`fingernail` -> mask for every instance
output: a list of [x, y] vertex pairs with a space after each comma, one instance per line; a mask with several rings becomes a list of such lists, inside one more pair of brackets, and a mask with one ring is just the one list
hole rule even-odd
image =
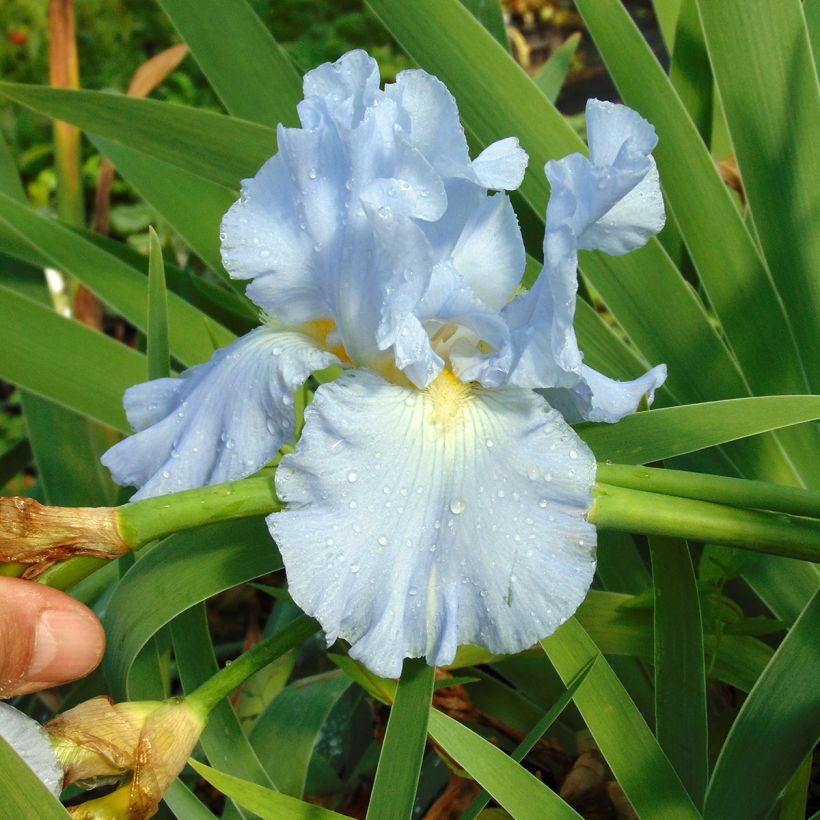
[[89, 615], [78, 611], [53, 609], [44, 611], [36, 624], [33, 656], [26, 675], [27, 679], [45, 682], [60, 682], [69, 681], [87, 674], [95, 667], [99, 659], [101, 649], [98, 631]]

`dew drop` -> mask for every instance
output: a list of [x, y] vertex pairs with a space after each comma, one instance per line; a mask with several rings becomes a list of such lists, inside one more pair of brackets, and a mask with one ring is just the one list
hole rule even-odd
[[350, 509], [354, 509], [357, 507], [357, 503], [355, 500], [351, 500], [348, 505]]
[[452, 513], [457, 515], [463, 512], [466, 506], [465, 502], [461, 499], [457, 498], [450, 501], [449, 507]]
[[390, 487], [386, 485], [383, 488], [383, 492], [385, 495], [389, 495], [392, 491]]
[[578, 458], [578, 454], [577, 450], [573, 449], [569, 451], [569, 455], [570, 459], [574, 460]]
[[487, 591], [482, 589], [481, 591], [480, 589], [480, 597], [485, 598], [487, 595]]
[[539, 471], [536, 467], [531, 467], [528, 471], [527, 475], [530, 480], [535, 481], [539, 476]]
[[347, 477], [348, 482], [353, 483], [357, 480], [357, 476], [358, 477], [356, 472], [351, 470], [348, 474]]
[[409, 596], [414, 596], [418, 593], [416, 588], [417, 587], [411, 586], [408, 591]]
[[317, 172], [315, 168], [311, 168], [309, 171], [308, 176], [311, 179], [316, 179], [317, 175]]
[[379, 545], [384, 546], [388, 543], [388, 540], [386, 536], [382, 535], [380, 535], [377, 539], [377, 541]]
[[544, 481], [548, 483], [552, 481], [552, 474], [549, 472], [545, 472], [544, 477]]
[[548, 505], [548, 500], [545, 498], [541, 498], [538, 503], [538, 506], [542, 509], [546, 509]]
[[350, 569], [351, 573], [355, 574], [359, 572], [360, 568], [360, 566], [358, 563], [354, 563], [350, 565]]
[[170, 478], [170, 472], [166, 470], [163, 470], [161, 474], [164, 479], [166, 479]]

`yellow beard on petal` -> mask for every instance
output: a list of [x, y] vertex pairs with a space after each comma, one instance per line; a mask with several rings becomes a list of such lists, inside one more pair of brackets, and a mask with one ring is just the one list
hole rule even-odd
[[471, 401], [474, 391], [472, 386], [461, 381], [449, 370], [445, 369], [439, 375], [424, 391], [433, 402], [433, 411], [431, 419], [442, 432], [448, 432], [453, 430], [461, 423], [465, 406]]

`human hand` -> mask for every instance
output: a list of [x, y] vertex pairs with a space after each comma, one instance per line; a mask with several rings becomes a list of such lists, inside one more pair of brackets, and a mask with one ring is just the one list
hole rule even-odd
[[14, 578], [0, 577], [0, 699], [34, 692], [74, 680], [88, 674], [99, 664], [104, 650], [105, 638], [101, 624], [88, 608], [64, 593], [35, 583]]

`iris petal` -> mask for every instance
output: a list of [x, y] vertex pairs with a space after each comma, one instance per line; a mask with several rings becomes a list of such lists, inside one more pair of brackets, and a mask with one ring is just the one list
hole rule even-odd
[[102, 461], [119, 484], [140, 487], [132, 500], [233, 480], [252, 474], [273, 458], [280, 447], [292, 437], [294, 428], [293, 393], [312, 372], [338, 362], [335, 356], [319, 348], [306, 334], [262, 326], [215, 353], [209, 362], [186, 370], [178, 379], [162, 379], [131, 387], [125, 394], [126, 413], [138, 431], [103, 454]]
[[318, 390], [296, 451], [282, 459], [276, 478], [277, 492], [288, 508], [267, 518], [285, 562], [291, 595], [304, 610], [320, 621], [330, 642], [339, 637], [352, 642], [351, 653], [379, 675], [398, 676], [403, 657], [425, 656], [432, 665], [451, 663], [458, 645], [475, 642], [495, 652], [517, 652], [555, 630], [580, 605], [594, 574], [595, 529], [584, 517], [591, 505], [595, 458], [560, 416], [532, 391], [509, 387], [487, 390], [466, 386], [446, 371], [426, 392], [391, 385], [371, 372], [353, 371]]
[[58, 798], [62, 790], [63, 776], [63, 768], [55, 753], [47, 733], [40, 724], [21, 712], [5, 703], [0, 703], [0, 735], [25, 762], [54, 796]]
[[548, 398], [569, 413], [569, 418], [614, 422], [634, 410], [644, 394], [650, 398], [665, 379], [665, 368], [659, 366], [633, 382], [619, 383], [583, 365], [573, 326], [577, 288], [577, 257], [579, 249], [598, 250], [617, 256], [642, 245], [663, 227], [665, 215], [656, 166], [650, 153], [658, 140], [652, 127], [635, 112], [622, 106], [591, 99], [587, 106], [587, 125], [591, 158], [576, 153], [547, 164], [546, 171], [551, 187], [544, 244], [544, 269], [530, 292], [515, 300], [503, 310], [513, 338], [514, 361], [509, 380], [514, 384], [546, 389]]

